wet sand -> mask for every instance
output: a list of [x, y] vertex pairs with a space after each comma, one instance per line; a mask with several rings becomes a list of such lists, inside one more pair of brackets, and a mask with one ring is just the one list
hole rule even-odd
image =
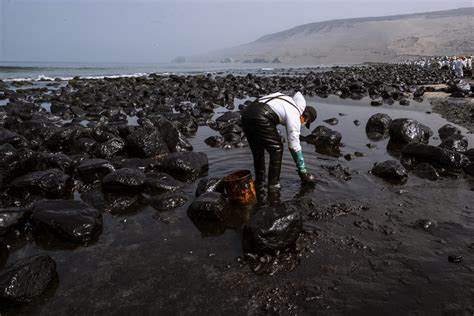
[[[327, 98], [309, 97], [306, 101], [318, 109], [318, 119], [312, 127], [326, 125], [342, 134], [342, 156], [334, 158], [316, 153], [313, 145], [303, 143], [304, 153], [309, 170], [315, 173], [319, 181], [314, 189], [301, 188], [289, 151], [284, 152], [281, 201], [296, 200], [302, 213], [304, 229], [294, 249], [253, 259], [245, 256], [242, 250], [242, 224], [224, 230], [200, 229], [187, 217], [186, 210], [192, 200], [176, 210], [158, 212], [148, 205], [122, 216], [103, 213], [103, 231], [98, 240], [87, 246], [72, 246], [54, 239], [42, 238], [27, 233], [9, 241], [11, 247], [7, 265], [20, 258], [46, 252], [56, 260], [59, 280], [30, 304], [0, 305], [2, 314], [206, 314], [210, 315], [265, 314], [299, 315], [372, 314], [400, 315], [409, 313], [467, 315], [474, 314], [474, 178], [463, 173], [445, 174], [436, 182], [410, 175], [406, 184], [393, 185], [368, 173], [374, 163], [395, 158], [387, 150], [388, 139], [377, 142], [371, 141], [365, 133], [365, 124], [373, 113], [387, 113], [393, 118], [411, 117], [430, 127], [435, 132], [429, 144], [438, 145], [437, 129], [448, 122], [433, 111], [438, 112], [451, 120], [449, 107], [433, 107], [426, 101], [408, 106], [394, 105], [370, 106], [370, 99], [355, 100], [343, 99], [332, 95]], [[203, 140], [218, 133], [203, 125], [190, 140], [195, 152], [205, 151], [209, 159], [209, 176], [222, 176], [236, 169], [252, 169], [252, 160], [249, 148], [226, 150], [208, 147]], [[470, 118], [462, 115], [456, 123], [468, 140], [471, 149], [474, 140]], [[326, 166], [337, 166], [349, 169], [350, 177], [343, 179], [336, 177]], [[359, 151], [365, 155], [348, 161], [341, 157]], [[340, 122], [333, 127], [322, 122], [335, 116]], [[183, 189], [192, 197], [196, 188], [196, 182]], [[463, 256], [460, 263], [448, 262], [448, 256]], [[214, 117], [227, 110], [218, 108]], [[236, 107], [246, 99], [235, 99]], [[353, 120], [360, 120], [360, 126], [354, 125]]]

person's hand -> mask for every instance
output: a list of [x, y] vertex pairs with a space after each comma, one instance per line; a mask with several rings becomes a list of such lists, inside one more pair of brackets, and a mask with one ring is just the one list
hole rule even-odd
[[298, 172], [299, 175], [302, 183], [303, 185], [308, 186], [315, 185], [316, 181], [316, 177], [314, 174], [306, 172]]

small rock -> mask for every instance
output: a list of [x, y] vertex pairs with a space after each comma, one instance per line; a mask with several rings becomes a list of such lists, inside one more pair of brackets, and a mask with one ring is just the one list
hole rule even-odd
[[114, 166], [109, 161], [102, 159], [86, 159], [78, 166], [78, 170], [80, 174], [82, 179], [87, 183], [91, 183], [98, 180], [102, 180], [105, 176], [115, 170]]
[[29, 302], [35, 297], [43, 293], [51, 282], [57, 277], [55, 261], [47, 255], [43, 254], [18, 260], [17, 262], [3, 270], [0, 275], [0, 298], [16, 302]]
[[378, 100], [374, 100], [372, 101], [371, 102], [371, 106], [380, 106], [384, 103], [383, 102]]
[[54, 169], [43, 171], [38, 171], [29, 173], [12, 181], [11, 186], [20, 190], [25, 190], [32, 193], [44, 195], [51, 198], [56, 198], [71, 195], [72, 184], [70, 181], [70, 177], [64, 174], [61, 170]]
[[196, 196], [197, 197], [201, 195], [206, 192], [215, 192], [224, 193], [224, 183], [222, 179], [220, 178], [204, 178], [199, 181], [195, 194]]
[[410, 105], [410, 101], [408, 99], [402, 98], [399, 102], [399, 104], [403, 106], [407, 106]]
[[115, 138], [111, 139], [106, 141], [106, 142], [98, 144], [95, 148], [94, 155], [98, 158], [109, 159], [116, 155], [120, 153], [124, 150], [126, 144], [124, 140], [120, 138]]
[[43, 227], [59, 236], [65, 237], [72, 241], [86, 244], [99, 235], [102, 229], [102, 215], [98, 210], [90, 207], [86, 204], [80, 201], [70, 200], [47, 200], [34, 203], [34, 208], [31, 220], [35, 227]]
[[450, 255], [449, 257], [448, 255], [448, 261], [454, 263], [458, 263], [462, 262], [463, 258], [463, 256], [459, 255], [453, 255], [455, 256]]
[[102, 183], [104, 190], [110, 192], [114, 192], [121, 191], [128, 192], [132, 191], [133, 192], [140, 190], [145, 183], [146, 179], [146, 175], [142, 172], [140, 170], [127, 168], [123, 168], [109, 174], [103, 178]]
[[164, 158], [162, 165], [162, 170], [167, 173], [171, 175], [175, 178], [181, 181], [193, 181], [207, 173], [209, 166], [207, 155], [205, 153], [187, 152], [183, 152], [179, 153], [174, 153], [169, 155]]
[[387, 133], [389, 129], [392, 119], [386, 114], [381, 113], [377, 113], [377, 114], [372, 115], [369, 119], [366, 125], [366, 133], [368, 134], [373, 133], [377, 133], [383, 135]]
[[450, 136], [446, 138], [445, 138], [439, 146], [440, 148], [444, 148], [449, 150], [456, 151], [461, 153], [465, 153], [467, 150], [468, 145], [468, 141], [466, 137], [462, 135], [458, 134], [454, 134]]
[[430, 231], [436, 228], [437, 226], [437, 222], [431, 219], [424, 219], [422, 220], [418, 220], [415, 224], [415, 226], [421, 228], [426, 231]]
[[146, 181], [144, 187], [145, 192], [152, 194], [168, 192], [169, 191], [175, 191], [184, 187], [184, 183], [175, 179], [168, 174], [164, 173], [153, 172], [146, 175]]
[[7, 261], [9, 256], [9, 252], [8, 247], [3, 241], [0, 241], [0, 269], [2, 268]]
[[224, 137], [220, 136], [211, 136], [207, 138], [206, 137], [205, 142], [206, 144], [211, 147], [220, 147], [223, 145], [224, 141]]
[[434, 181], [438, 180], [440, 176], [436, 169], [431, 165], [427, 163], [420, 163], [415, 167], [414, 171], [413, 171], [415, 175], [421, 178], [425, 178]]
[[438, 131], [438, 133], [442, 141], [443, 140], [444, 140], [451, 136], [456, 134], [460, 134], [461, 132], [458, 128], [450, 124], [444, 124]]
[[194, 200], [191, 204], [188, 209], [188, 215], [192, 218], [198, 220], [223, 221], [226, 219], [229, 214], [228, 210], [226, 207], [226, 201], [223, 196], [223, 195], [217, 192], [205, 192]]
[[13, 228], [25, 222], [30, 214], [32, 210], [31, 208], [21, 208], [16, 207], [12, 208], [0, 208], [0, 235], [2, 235]]
[[187, 195], [183, 192], [168, 192], [161, 195], [156, 196], [152, 197], [147, 200], [150, 205], [154, 208], [159, 211], [164, 211], [173, 209], [179, 207], [183, 205], [187, 202]]
[[372, 174], [373, 174], [384, 179], [389, 180], [395, 181], [403, 183], [407, 181], [408, 175], [407, 171], [398, 161], [394, 160], [389, 160], [378, 164], [372, 169]]
[[340, 121], [336, 118], [332, 118], [322, 121], [330, 125], [337, 125], [339, 122]]
[[431, 129], [415, 120], [403, 118], [393, 120], [390, 126], [389, 131], [392, 142], [400, 144], [419, 143], [427, 143], [432, 133]]
[[168, 153], [170, 152], [167, 144], [164, 138], [158, 129], [153, 128], [149, 127], [142, 127], [133, 132], [132, 134], [127, 137], [127, 150], [131, 158], [132, 157], [146, 158], [169, 154]]

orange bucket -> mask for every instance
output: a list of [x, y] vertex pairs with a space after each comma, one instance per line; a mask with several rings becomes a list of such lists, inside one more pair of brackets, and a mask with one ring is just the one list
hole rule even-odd
[[246, 205], [254, 203], [256, 200], [256, 192], [253, 180], [251, 175], [251, 171], [247, 170], [240, 170], [228, 175], [223, 178], [225, 189], [228, 195], [230, 200], [235, 203], [241, 205]]

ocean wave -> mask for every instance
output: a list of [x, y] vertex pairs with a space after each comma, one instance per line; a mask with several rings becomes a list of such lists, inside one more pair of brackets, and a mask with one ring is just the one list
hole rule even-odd
[[[64, 81], [72, 80], [75, 76], [62, 77], [62, 76], [55, 77], [51, 77], [41, 74], [33, 78], [34, 77], [15, 78], [1, 79], [5, 82], [24, 81], [22, 82], [29, 81], [35, 82], [42, 81], [53, 81], [57, 79]], [[116, 79], [117, 78], [124, 78], [143, 77], [148, 76], [152, 73], [135, 73], [133, 74], [128, 74], [106, 75], [96, 75], [76, 76], [81, 79], [94, 80], [100, 80], [106, 78]]]

